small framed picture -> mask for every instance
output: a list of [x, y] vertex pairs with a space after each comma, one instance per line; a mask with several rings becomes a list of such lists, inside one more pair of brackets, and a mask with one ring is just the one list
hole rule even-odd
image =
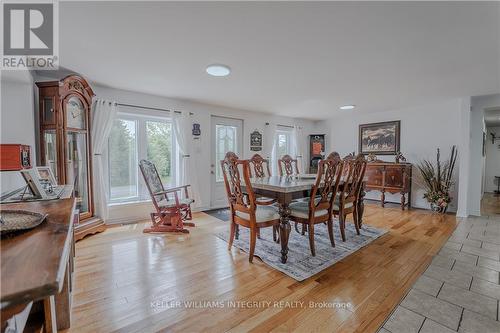
[[41, 183], [50, 184], [48, 185], [56, 186], [57, 182], [51, 169], [49, 166], [37, 166], [36, 169], [38, 173], [39, 177], [38, 177]]
[[47, 198], [46, 190], [43, 187], [40, 181], [39, 180], [38, 173], [33, 169], [24, 169], [26, 170], [21, 170], [20, 172], [29, 188], [32, 195], [36, 198]]

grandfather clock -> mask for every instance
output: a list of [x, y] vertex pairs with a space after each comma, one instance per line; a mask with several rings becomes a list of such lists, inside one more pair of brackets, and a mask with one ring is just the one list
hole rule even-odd
[[39, 90], [40, 157], [42, 165], [50, 166], [59, 184], [69, 184], [74, 185], [74, 193], [76, 200], [76, 207], [79, 211], [79, 220], [75, 227], [75, 240], [81, 239], [87, 235], [105, 230], [104, 222], [98, 217], [94, 216], [92, 181], [91, 139], [90, 135], [91, 117], [91, 105], [94, 94], [91, 88], [84, 78], [76, 75], [70, 75], [60, 81], [40, 82], [35, 83]]

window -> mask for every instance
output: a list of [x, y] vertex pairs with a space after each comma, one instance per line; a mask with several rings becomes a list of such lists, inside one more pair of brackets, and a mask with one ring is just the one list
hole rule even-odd
[[169, 186], [175, 184], [175, 174], [174, 170], [175, 160], [175, 142], [171, 123], [169, 119], [138, 115], [119, 113], [113, 125], [108, 142], [108, 165], [109, 187], [109, 197], [111, 202], [125, 202], [145, 200], [150, 200], [149, 193], [141, 175], [138, 164], [141, 159], [148, 159], [155, 164], [164, 186]]
[[171, 123], [155, 121], [146, 121], [147, 147], [147, 159], [155, 164], [161, 180], [163, 184], [172, 184], [172, 125]]
[[281, 158], [285, 155], [290, 155], [292, 154], [291, 147], [291, 133], [288, 131], [283, 131], [279, 130], [277, 131], [276, 140], [276, 155], [277, 159]]
[[109, 196], [111, 200], [121, 199], [122, 200], [138, 198], [138, 188], [137, 139], [136, 130], [138, 122], [134, 120], [118, 119], [114, 121], [109, 140], [109, 185], [110, 191]]
[[[224, 160], [226, 153], [230, 151], [234, 152], [238, 155], [237, 142], [237, 133], [238, 127], [234, 126], [218, 124], [216, 126], [216, 160], [219, 161]], [[223, 181], [222, 169], [219, 167], [216, 168], [216, 181], [219, 182]]]

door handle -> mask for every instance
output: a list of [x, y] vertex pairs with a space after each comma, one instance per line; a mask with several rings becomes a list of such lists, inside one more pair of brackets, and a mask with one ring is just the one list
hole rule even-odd
[[211, 173], [212, 175], [216, 173], [212, 170], [210, 173]]
[[216, 166], [213, 164], [211, 164], [210, 167], [214, 168]]

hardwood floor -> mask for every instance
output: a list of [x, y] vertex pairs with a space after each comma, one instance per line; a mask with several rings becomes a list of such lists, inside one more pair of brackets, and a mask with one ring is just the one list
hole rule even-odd
[[493, 193], [484, 193], [484, 195], [481, 201], [481, 215], [486, 216], [496, 215], [500, 214], [500, 197], [498, 194], [497, 196]]
[[[196, 227], [187, 235], [168, 234], [164, 235], [142, 234], [143, 224], [132, 225], [110, 228], [103, 233], [80, 241], [76, 244], [75, 283], [71, 332], [144, 332], [167, 331], [190, 332], [206, 331], [217, 332], [227, 331], [236, 332], [284, 332], [288, 331], [307, 332], [375, 332], [420, 274], [424, 271], [433, 256], [441, 247], [456, 226], [454, 215], [438, 215], [422, 210], [402, 211], [398, 208], [381, 208], [368, 203], [364, 223], [388, 229], [389, 233], [328, 269], [303, 282], [298, 282], [266, 265], [257, 258], [250, 265], [247, 254], [237, 249], [227, 250], [227, 243], [214, 236], [215, 232], [230, 227], [225, 223], [204, 213], [195, 214]], [[190, 307], [178, 306], [171, 301], [229, 301], [304, 301], [304, 307], [265, 307], [231, 308]], [[345, 308], [308, 308], [309, 301], [347, 303], [353, 306]], [[158, 309], [156, 305], [171, 305]]]

